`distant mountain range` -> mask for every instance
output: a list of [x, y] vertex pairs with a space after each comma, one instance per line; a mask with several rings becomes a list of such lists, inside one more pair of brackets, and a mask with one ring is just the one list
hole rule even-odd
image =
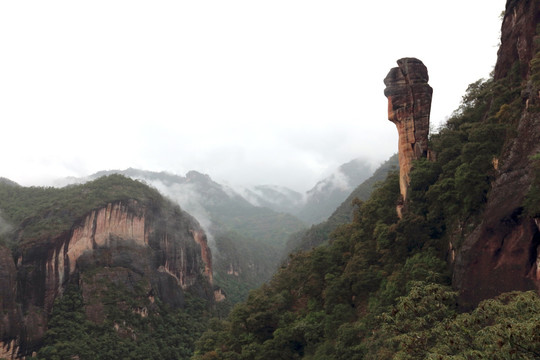
[[371, 176], [373, 172], [372, 167], [365, 159], [357, 158], [342, 165], [330, 175], [316, 184], [306, 195], [306, 200], [302, 207], [295, 215], [308, 224], [316, 224], [326, 220], [354, 189]]
[[[278, 267], [286, 241], [291, 235], [305, 228], [305, 224], [293, 215], [283, 212], [278, 212], [268, 208], [254, 205], [231, 188], [213, 181], [210, 176], [191, 170], [185, 177], [164, 172], [154, 172], [130, 168], [125, 170], [102, 171], [91, 175], [89, 180], [112, 174], [120, 174], [148, 184], [170, 199], [179, 204], [181, 208], [195, 217], [206, 231], [212, 251], [214, 276], [215, 282], [222, 290], [231, 304], [245, 299], [249, 290], [258, 286], [269, 279]], [[71, 181], [80, 182], [84, 179], [71, 179]]]
[[226, 229], [237, 231], [248, 237], [260, 242], [278, 245], [284, 245], [286, 238], [293, 232], [306, 226], [301, 221], [290, 214], [280, 213], [267, 207], [257, 206], [248, 201], [241, 195], [231, 188], [213, 181], [210, 176], [196, 171], [189, 171], [185, 177], [164, 172], [154, 172], [130, 168], [125, 170], [118, 170], [102, 171], [89, 176], [92, 179], [115, 173], [145, 182], [152, 186], [168, 197], [175, 201], [185, 210], [197, 218], [211, 236]]
[[[198, 218], [201, 223], [209, 228], [217, 224], [243, 228], [243, 221], [236, 216], [251, 213], [246, 220], [252, 220], [252, 212], [258, 213], [271, 211], [279, 213], [285, 213], [293, 215], [307, 224], [319, 223], [327, 219], [355, 188], [372, 175], [372, 167], [365, 159], [357, 158], [342, 165], [304, 194], [282, 186], [274, 185], [258, 185], [250, 188], [236, 189], [216, 182], [208, 175], [193, 171], [188, 172], [185, 177], [164, 172], [156, 172], [134, 169], [101, 171], [90, 176], [93, 179], [113, 173], [119, 173], [132, 178], [141, 180], [150, 184], [166, 195], [175, 200], [185, 209]], [[267, 238], [268, 234], [247, 228], [248, 233], [258, 238]]]
[[286, 212], [292, 214], [298, 213], [305, 203], [305, 197], [300, 193], [286, 187], [274, 185], [260, 185], [250, 188], [242, 189], [241, 192], [242, 196], [252, 204], [256, 206], [266, 207], [279, 212]]
[[270, 185], [262, 185], [241, 191], [242, 196], [254, 205], [266, 207], [279, 212], [286, 212], [294, 215], [309, 225], [324, 222], [358, 185], [371, 176], [373, 172], [372, 167], [365, 159], [358, 158], [350, 161], [340, 166], [328, 176], [320, 181], [311, 189], [304, 194], [292, 190], [285, 187]]
[[195, 171], [190, 171], [184, 177], [164, 172], [155, 172], [131, 168], [120, 170], [99, 171], [85, 179], [70, 178], [67, 182], [82, 182], [113, 174], [120, 174], [143, 182], [155, 188], [197, 219], [206, 231], [213, 252], [214, 264], [214, 274], [216, 282], [233, 302], [240, 301], [246, 296], [249, 289], [257, 286], [270, 278], [290, 248], [306, 247], [289, 240], [297, 234], [306, 234], [307, 225], [325, 221], [357, 186], [371, 175], [371, 167], [365, 160], [355, 159], [343, 165], [304, 194], [277, 185], [261, 185], [246, 189], [236, 190], [226, 185], [217, 183], [208, 175]]
[[393, 171], [398, 171], [399, 167], [398, 156], [399, 155], [395, 154], [382, 164], [379, 167], [369, 178], [356, 187], [353, 191], [349, 193], [345, 200], [336, 208], [328, 219], [312, 226], [308, 229], [304, 229], [292, 235], [289, 239], [283, 253], [287, 255], [293, 252], [299, 251], [307, 251], [315, 247], [328, 242], [330, 238], [330, 234], [340, 225], [352, 222], [354, 209], [353, 200], [358, 199], [362, 201], [368, 200], [377, 183], [385, 180], [389, 173]]

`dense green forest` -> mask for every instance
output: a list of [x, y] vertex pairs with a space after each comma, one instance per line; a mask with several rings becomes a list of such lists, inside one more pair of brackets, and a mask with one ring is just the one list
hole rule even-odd
[[[84, 308], [83, 298], [78, 287], [69, 285], [63, 296], [56, 301], [49, 321], [44, 343], [35, 356], [29, 359], [46, 359], [55, 360], [76, 358], [90, 360], [105, 359], [109, 360], [126, 359], [132, 360], [163, 359], [190, 359], [193, 352], [194, 344], [206, 326], [208, 316], [206, 303], [200, 299], [190, 296], [184, 309], [174, 309], [157, 300], [153, 303], [147, 302], [146, 307], [141, 308], [141, 301], [146, 296], [141, 287], [131, 291], [115, 284], [105, 284], [105, 291], [99, 295], [106, 298], [106, 318], [102, 323], [96, 323], [88, 320]], [[141, 309], [141, 313], [134, 312], [133, 308]]]
[[[48, 320], [43, 342], [31, 350], [36, 352], [32, 359], [185, 359], [189, 359], [193, 353], [195, 342], [205, 329], [213, 307], [213, 301], [199, 294], [200, 290], [185, 289], [178, 295], [177, 284], [157, 281], [156, 274], [140, 272], [136, 265], [130, 267], [129, 249], [125, 248], [121, 251], [126, 260], [126, 267], [117, 265], [105, 266], [89, 261], [79, 264], [79, 270], [63, 284], [66, 288], [56, 299]], [[174, 220], [185, 221], [179, 207], [166, 199], [156, 190], [141, 182], [113, 174], [87, 183], [59, 188], [23, 187], [8, 181], [0, 181], [0, 202], [2, 206], [2, 217], [6, 224], [6, 231], [2, 231], [2, 245], [10, 247], [14, 258], [20, 257], [26, 248], [49, 242], [69, 231], [91, 211], [115, 202], [136, 203], [157, 214], [178, 215]], [[28, 316], [23, 299], [19, 299], [23, 315]], [[158, 290], [171, 298], [166, 301], [157, 295]], [[155, 289], [156, 284], [162, 284], [169, 289]], [[20, 272], [15, 275], [23, 280], [25, 275]], [[207, 279], [200, 278], [199, 282], [204, 285]], [[8, 318], [6, 314], [3, 324], [9, 323]], [[45, 285], [33, 284], [38, 289]], [[2, 263], [2, 270], [8, 265]]]
[[[132, 180], [120, 175], [110, 175], [88, 183], [68, 186], [61, 188], [23, 187], [11, 182], [4, 181], [0, 183], [0, 201], [2, 205], [2, 215], [9, 224], [21, 224], [24, 233], [19, 234], [19, 238], [27, 242], [33, 240], [53, 237], [69, 230], [75, 221], [80, 219], [89, 212], [112, 201], [135, 199], [147, 206], [154, 207], [162, 206], [166, 201], [158, 191], [138, 181]], [[21, 246], [8, 234], [4, 234], [3, 242], [11, 246]]]
[[214, 282], [227, 297], [219, 303], [219, 313], [227, 312], [235, 303], [245, 300], [249, 290], [257, 287], [269, 280], [278, 267], [283, 255], [284, 243], [290, 234], [304, 229], [305, 225], [298, 219], [287, 213], [277, 212], [265, 207], [255, 206], [233, 190], [212, 180], [208, 175], [193, 171], [188, 172], [185, 177], [161, 172], [154, 172], [130, 168], [122, 171], [117, 170], [101, 171], [90, 177], [97, 179], [106, 175], [119, 174], [142, 182], [158, 189], [167, 197], [178, 204], [203, 224], [212, 250]]
[[[380, 182], [368, 201], [358, 201], [352, 223], [338, 227], [332, 234], [330, 244], [317, 247], [309, 252], [299, 252], [290, 256], [288, 267], [282, 267], [269, 283], [251, 292], [247, 301], [236, 306], [227, 319], [211, 321], [210, 327], [198, 342], [195, 359], [436, 359], [540, 359], [540, 300], [535, 293], [508, 293], [481, 303], [471, 312], [463, 312], [451, 287], [451, 270], [448, 265], [448, 243], [451, 236], [455, 247], [477, 224], [487, 199], [491, 183], [496, 175], [499, 157], [506, 143], [514, 137], [518, 119], [523, 111], [537, 111], [532, 108], [526, 110], [520, 95], [523, 86], [518, 62], [506, 78], [496, 81], [492, 79], [478, 81], [470, 85], [460, 107], [440, 130], [429, 139], [435, 160], [419, 159], [413, 166], [407, 204], [401, 219], [397, 218], [396, 207], [399, 196], [399, 182], [397, 173], [391, 173], [384, 182]], [[537, 176], [524, 205], [530, 213], [538, 214], [540, 176]]]

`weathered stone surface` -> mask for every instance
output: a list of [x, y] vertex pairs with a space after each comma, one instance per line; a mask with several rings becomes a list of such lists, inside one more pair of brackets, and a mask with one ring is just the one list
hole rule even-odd
[[[100, 289], [94, 285], [98, 277], [128, 290], [136, 283], [146, 283], [145, 303], [149, 302], [150, 297], [158, 296], [163, 302], [173, 307], [182, 307], [184, 303], [184, 292], [189, 291], [213, 302], [211, 255], [204, 232], [196, 220], [178, 208], [170, 207], [148, 207], [134, 200], [112, 202], [92, 211], [74, 224], [70, 230], [52, 239], [44, 239], [32, 242], [21, 249], [15, 266], [9, 250], [2, 252], [0, 247], [0, 291], [7, 292], [0, 299], [0, 310], [8, 310], [0, 321], [1, 338], [4, 352], [15, 348], [19, 356], [27, 355], [41, 344], [47, 323], [47, 314], [51, 311], [55, 299], [62, 294], [67, 283], [76, 283], [81, 287], [86, 304], [91, 304], [85, 309], [89, 319], [98, 323], [104, 320], [103, 304], [99, 302]], [[24, 314], [22, 318], [14, 309], [20, 308]], [[91, 277], [84, 275], [90, 269]]]
[[403, 58], [397, 61], [398, 67], [392, 68], [384, 80], [386, 87], [384, 93], [388, 100], [388, 119], [396, 125], [399, 136], [398, 148], [400, 171], [400, 191], [404, 201], [406, 198], [407, 188], [410, 182], [409, 176], [413, 160], [427, 156], [428, 146], [429, 122], [433, 89], [428, 84], [429, 79], [427, 69], [421, 61], [415, 58]]
[[20, 343], [19, 335], [21, 330], [20, 326], [22, 322], [22, 317], [15, 300], [17, 292], [16, 285], [16, 280], [17, 274], [15, 265], [10, 250], [3, 246], [0, 246], [0, 340], [0, 358], [10, 359], [15, 357], [18, 351]]
[[[539, 264], [540, 244], [540, 230], [536, 221], [523, 213], [523, 202], [533, 180], [533, 168], [530, 157], [540, 152], [540, 114], [525, 107], [517, 119], [516, 137], [505, 146], [505, 150], [499, 160], [498, 174], [492, 185], [480, 225], [466, 238], [456, 257], [453, 282], [459, 290], [461, 303], [464, 308], [475, 306], [481, 300], [493, 297], [510, 290], [540, 290]], [[532, 47], [535, 30], [540, 19], [540, 1], [508, 1], [502, 27], [501, 44], [495, 69], [495, 80], [500, 80], [509, 75], [514, 64], [523, 64], [526, 70], [520, 69], [526, 83], [530, 78], [530, 62], [533, 56]], [[522, 93], [524, 103], [528, 103], [530, 96], [537, 97], [537, 92]]]
[[540, 20], [539, 10], [540, 4], [537, 0], [519, 1], [514, 0], [506, 2], [505, 13], [501, 28], [501, 44], [497, 52], [498, 57], [494, 72], [495, 79], [500, 79], [507, 76], [516, 62], [519, 61], [520, 71], [522, 77], [526, 76], [529, 69], [529, 63], [535, 53], [534, 46], [534, 36], [536, 31], [536, 27]]

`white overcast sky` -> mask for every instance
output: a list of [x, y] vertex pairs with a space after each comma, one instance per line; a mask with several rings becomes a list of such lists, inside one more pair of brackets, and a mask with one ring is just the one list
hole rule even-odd
[[293, 0], [145, 1], [0, 1], [0, 174], [24, 185], [39, 185], [58, 177], [87, 175], [102, 170], [133, 167], [182, 175], [194, 169], [230, 185], [277, 184], [304, 191], [341, 164], [359, 156], [368, 158], [377, 165], [397, 151], [397, 133], [394, 125], [388, 121], [383, 79], [399, 57], [418, 57], [427, 66], [434, 91], [431, 120], [436, 128], [457, 108], [468, 84], [489, 75], [495, 65], [504, 0], [465, 0], [443, 1], [428, 0], [344, 1]]

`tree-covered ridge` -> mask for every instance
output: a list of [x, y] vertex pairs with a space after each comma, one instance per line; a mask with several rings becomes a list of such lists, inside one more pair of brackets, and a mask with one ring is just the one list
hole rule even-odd
[[148, 298], [145, 283], [137, 283], [131, 290], [125, 287], [97, 277], [99, 270], [91, 274], [85, 274], [85, 281], [94, 276], [90, 281], [99, 282], [98, 291], [92, 296], [104, 299], [106, 318], [100, 322], [89, 320], [87, 314], [90, 304], [84, 302], [81, 289], [69, 284], [63, 296], [56, 301], [49, 321], [44, 343], [35, 356], [29, 359], [66, 359], [97, 360], [138, 359], [142, 360], [153, 359], [189, 359], [193, 353], [194, 343], [206, 327], [207, 315], [207, 305], [200, 299], [188, 295], [186, 307], [182, 309], [174, 309], [161, 302], [159, 298]]
[[499, 158], [505, 146], [515, 135], [515, 126], [525, 108], [520, 95], [524, 85], [517, 64], [506, 79], [479, 81], [470, 86], [460, 107], [437, 134], [430, 138], [431, 160], [418, 160], [413, 167], [407, 202], [401, 219], [397, 218], [396, 207], [399, 196], [398, 175], [392, 173], [373, 193], [369, 200], [359, 203], [352, 224], [340, 226], [333, 234], [331, 244], [291, 256], [289, 265], [281, 269], [269, 283], [251, 293], [247, 301], [234, 308], [227, 320], [214, 323], [199, 341], [195, 359], [448, 359], [490, 358], [521, 359], [538, 359], [539, 347], [528, 331], [537, 331], [540, 317], [539, 297], [532, 293], [509, 294], [482, 303], [473, 312], [459, 314], [455, 295], [450, 286], [452, 252], [447, 249], [450, 242], [454, 248], [460, 247], [460, 240], [475, 227], [489, 197], [490, 184], [497, 174]]
[[300, 220], [289, 214], [274, 211], [268, 208], [255, 206], [230, 187], [215, 182], [210, 176], [194, 171], [188, 172], [184, 177], [163, 172], [159, 173], [130, 168], [122, 171], [116, 170], [98, 172], [90, 177], [96, 179], [105, 175], [120, 174], [149, 184], [157, 189], [168, 198], [177, 203], [204, 225], [212, 250], [213, 260], [214, 282], [227, 297], [219, 303], [220, 313], [235, 303], [246, 299], [249, 290], [256, 287], [269, 280], [278, 267], [281, 259], [285, 240], [293, 233], [306, 227]]
[[[2, 332], [2, 341], [13, 341], [12, 351], [22, 357], [37, 352], [36, 359], [190, 359], [194, 349], [194, 343], [204, 329], [213, 302], [211, 285], [203, 272], [204, 267], [201, 247], [193, 239], [192, 229], [199, 230], [198, 224], [178, 206], [162, 197], [158, 191], [141, 182], [118, 175], [109, 175], [84, 184], [57, 188], [17, 187], [7, 183], [0, 185], [0, 203], [3, 217], [12, 224], [13, 231], [4, 234], [4, 239], [18, 260], [16, 265], [2, 264], [3, 276], [15, 279], [1, 290], [11, 307], [4, 307], [3, 329], [14, 330]], [[150, 232], [148, 246], [139, 246], [128, 237], [104, 231], [108, 243], [100, 245], [92, 244], [79, 247], [73, 268], [65, 265], [71, 260], [67, 253], [78, 245], [69, 232], [80, 224], [94, 210], [104, 208], [112, 203], [124, 206], [129, 215], [145, 216]], [[186, 287], [180, 282], [178, 274], [191, 278]], [[169, 269], [179, 269], [176, 274]]]
[[293, 252], [301, 250], [306, 251], [314, 247], [328, 242], [331, 234], [338, 226], [352, 221], [354, 210], [354, 203], [358, 200], [364, 201], [369, 199], [376, 183], [384, 180], [390, 171], [394, 170], [399, 166], [398, 159], [398, 155], [395, 154], [382, 164], [379, 167], [370, 177], [353, 190], [343, 203], [339, 205], [328, 219], [321, 223], [312, 226], [308, 229], [300, 231], [290, 236], [287, 242], [284, 253], [284, 257]]
[[69, 230], [75, 221], [79, 219], [92, 210], [106, 205], [111, 202], [131, 199], [136, 200], [147, 206], [154, 207], [162, 205], [166, 202], [158, 191], [138, 181], [132, 180], [120, 175], [110, 175], [84, 184], [72, 185], [61, 188], [47, 187], [26, 187], [14, 186], [4, 182], [0, 182], [0, 207], [3, 217], [14, 226], [23, 225], [23, 233], [18, 236], [25, 241], [29, 241], [40, 238], [50, 238]]

